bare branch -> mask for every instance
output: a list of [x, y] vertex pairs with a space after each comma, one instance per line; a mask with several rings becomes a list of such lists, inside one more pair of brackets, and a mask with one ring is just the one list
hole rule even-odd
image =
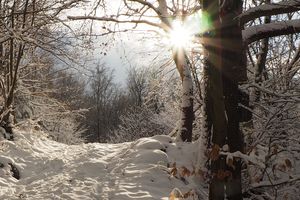
[[293, 70], [292, 69], [292, 68], [296, 62], [300, 59], [300, 44], [296, 52], [295, 53], [295, 54], [290, 63], [289, 63], [287, 67], [287, 71]]
[[68, 19], [73, 20], [85, 20], [89, 19], [90, 20], [105, 21], [119, 23], [123, 23], [140, 24], [146, 24], [155, 27], [161, 28], [165, 30], [166, 30], [166, 26], [161, 25], [163, 24], [153, 22], [146, 20], [121, 20], [114, 18], [109, 17], [105, 17], [87, 16], [68, 16]]
[[137, 2], [152, 9], [153, 10], [159, 15], [161, 15], [160, 11], [155, 7], [154, 6], [153, 4], [144, 0], [127, 0], [133, 2]]

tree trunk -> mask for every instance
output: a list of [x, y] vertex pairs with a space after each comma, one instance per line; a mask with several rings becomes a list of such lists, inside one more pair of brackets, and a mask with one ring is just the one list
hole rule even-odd
[[221, 74], [222, 67], [221, 58], [220, 28], [219, 13], [219, 0], [203, 0], [203, 6], [204, 12], [207, 12], [211, 21], [211, 26], [208, 32], [205, 33], [205, 38], [207, 42], [204, 42], [204, 48], [206, 56], [204, 66], [204, 76], [206, 77], [205, 90], [206, 95], [205, 98], [207, 116], [213, 128], [212, 133], [212, 143], [222, 147], [225, 143], [227, 133], [226, 126], [226, 121], [225, 108], [223, 94], [223, 84]]
[[[239, 129], [239, 115], [238, 104], [240, 97], [238, 87], [238, 83], [247, 80], [244, 49], [241, 29], [238, 24], [237, 17], [242, 11], [242, 0], [203, 0], [203, 8], [209, 15], [212, 22], [212, 28], [206, 33], [206, 37], [209, 37], [208, 42], [204, 44], [207, 57], [207, 61], [205, 70], [208, 81], [206, 90], [207, 94], [207, 114], [213, 127], [212, 138], [212, 142], [221, 148], [226, 142], [229, 146], [230, 152], [238, 151], [242, 151], [243, 144], [241, 135]], [[212, 161], [211, 168], [213, 177], [210, 184], [209, 195], [209, 199], [213, 200], [225, 198], [225, 192], [228, 199], [238, 200], [242, 198], [241, 171], [241, 164], [239, 160], [234, 160], [235, 170], [226, 165], [226, 160], [224, 156], [220, 156], [216, 161]], [[230, 171], [231, 177], [223, 178], [218, 177], [219, 172]]]
[[[193, 102], [193, 82], [191, 74], [191, 65], [183, 47], [179, 48], [173, 47], [173, 59], [175, 63], [181, 79], [182, 83], [181, 119], [179, 130], [177, 134], [177, 141], [192, 142], [192, 133], [194, 117]], [[159, 4], [158, 9], [161, 14], [160, 18], [163, 23], [170, 29], [172, 29], [169, 19], [168, 9], [166, 0], [159, 0], [158, 3]]]
[[[256, 65], [254, 71], [255, 69], [255, 83], [261, 85], [263, 79], [262, 79], [264, 71], [266, 68], [266, 60], [268, 52], [269, 42], [269, 38], [264, 38], [261, 42], [261, 48], [258, 54], [258, 57]], [[254, 103], [258, 103], [260, 100], [261, 93], [259, 89], [256, 88], [254, 91], [253, 101]], [[271, 22], [271, 18], [272, 17], [268, 16], [266, 17], [265, 18], [264, 23], [267, 24]], [[266, 3], [271, 3], [270, 0], [267, 0]]]
[[180, 75], [182, 83], [182, 90], [181, 115], [180, 130], [177, 136], [177, 140], [187, 142], [191, 142], [192, 140], [192, 133], [194, 117], [193, 106], [193, 82], [191, 74], [191, 68], [189, 60], [186, 54], [182, 48], [179, 49], [173, 49], [173, 58]]
[[[211, 22], [211, 26], [205, 34], [204, 47], [206, 57], [204, 65], [205, 89], [205, 111], [207, 131], [209, 131], [208, 135], [211, 135], [212, 149], [220, 149], [226, 142], [227, 128], [227, 124], [225, 112], [225, 107], [223, 93], [223, 85], [221, 73], [222, 68], [221, 55], [220, 31], [219, 8], [219, 0], [203, 0], [203, 11], [207, 13]], [[210, 168], [212, 175], [212, 179], [209, 186], [209, 200], [215, 200], [224, 199], [225, 185], [224, 179], [219, 178], [217, 174], [221, 171], [224, 171], [226, 166], [224, 156], [220, 156], [217, 160], [212, 160]], [[209, 144], [208, 148], [210, 148]]]
[[[239, 118], [240, 114], [238, 108], [238, 104], [241, 100], [239, 94], [238, 84], [247, 80], [246, 67], [246, 57], [244, 53], [244, 49], [242, 37], [242, 31], [238, 23], [237, 16], [242, 13], [242, 8], [243, 0], [222, 0], [220, 6], [220, 17], [222, 26], [221, 31], [221, 39], [222, 55], [221, 59], [222, 63], [222, 76], [223, 82], [226, 112], [228, 121], [227, 122], [227, 143], [228, 143], [230, 152], [243, 151], [243, 142], [239, 127]], [[232, 175], [226, 182], [226, 194], [229, 199], [237, 200], [242, 199], [241, 170], [241, 161], [238, 159], [234, 159], [235, 170], [227, 166]]]

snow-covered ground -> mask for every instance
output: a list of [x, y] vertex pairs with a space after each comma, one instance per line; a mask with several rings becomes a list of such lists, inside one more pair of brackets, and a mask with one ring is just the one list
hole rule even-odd
[[[35, 200], [58, 199], [81, 199], [116, 200], [139, 199], [147, 200], [154, 199], [173, 199], [177, 187], [189, 199], [198, 199], [195, 194], [195, 190], [199, 195], [199, 199], [207, 198], [207, 190], [199, 187], [201, 180], [197, 173], [193, 173], [197, 148], [195, 144], [175, 143], [169, 136], [155, 136], [151, 138], [143, 138], [134, 142], [118, 144], [103, 144], [95, 143], [91, 144], [69, 145], [58, 143], [49, 139], [41, 132], [33, 130], [17, 130], [14, 142], [4, 140], [0, 141], [0, 163], [4, 163], [4, 167], [0, 168], [0, 199], [24, 199]], [[20, 180], [13, 178], [8, 162], [14, 165], [20, 170]]]

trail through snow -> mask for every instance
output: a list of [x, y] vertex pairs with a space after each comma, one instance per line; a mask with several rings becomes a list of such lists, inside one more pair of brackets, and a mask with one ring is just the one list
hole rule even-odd
[[[155, 136], [151, 138], [143, 138], [133, 142], [118, 144], [102, 144], [98, 143], [75, 145], [69, 145], [58, 143], [47, 138], [45, 134], [33, 130], [27, 131], [22, 130], [16, 132], [16, 138], [14, 142], [3, 140], [0, 143], [0, 163], [4, 164], [4, 168], [0, 168], [0, 199], [19, 199], [40, 200], [53, 199], [62, 200], [75, 199], [86, 200], [90, 199], [109, 200], [116, 200], [139, 199], [148, 200], [168, 199], [170, 193], [174, 188], [178, 188], [183, 192], [187, 192], [194, 189], [204, 197], [206, 196], [206, 190], [199, 188], [200, 178], [196, 176], [183, 177], [170, 175], [171, 167], [176, 161], [176, 167], [184, 166], [192, 172], [197, 149], [194, 144], [174, 143], [170, 137], [166, 136]], [[20, 170], [20, 180], [13, 178], [10, 171], [8, 163], [12, 163]]]

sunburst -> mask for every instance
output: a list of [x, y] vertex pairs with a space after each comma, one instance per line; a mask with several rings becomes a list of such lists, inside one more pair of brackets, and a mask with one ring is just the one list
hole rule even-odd
[[195, 35], [200, 34], [210, 29], [211, 25], [211, 23], [208, 17], [205, 13], [198, 11], [192, 15], [187, 17], [183, 20], [179, 18], [172, 21], [171, 24], [170, 30], [167, 34], [167, 39], [168, 45], [171, 45], [172, 48], [179, 49], [184, 49], [186, 50], [190, 48], [194, 45], [195, 45]]
[[187, 48], [191, 45], [193, 37], [193, 33], [186, 25], [183, 21], [178, 20], [174, 20], [172, 24], [172, 28], [170, 32], [169, 33], [170, 44], [172, 47], [177, 49], [182, 48], [186, 49]]

